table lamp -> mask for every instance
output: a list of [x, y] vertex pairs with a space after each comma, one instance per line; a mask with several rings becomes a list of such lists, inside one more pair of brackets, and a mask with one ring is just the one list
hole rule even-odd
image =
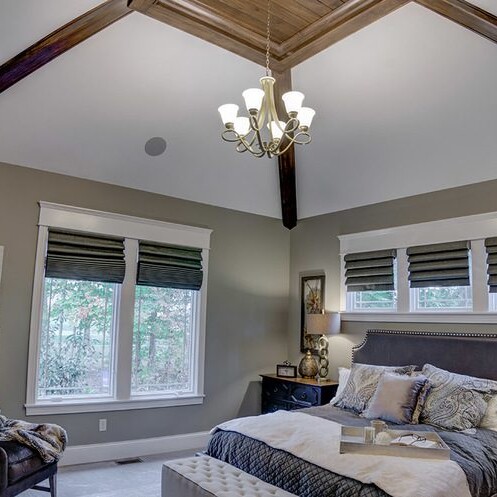
[[326, 378], [328, 374], [328, 368], [329, 364], [328, 355], [329, 341], [327, 336], [337, 334], [340, 332], [340, 313], [336, 312], [323, 312], [319, 314], [307, 314], [307, 334], [317, 334], [321, 335], [318, 341], [319, 369], [319, 378]]

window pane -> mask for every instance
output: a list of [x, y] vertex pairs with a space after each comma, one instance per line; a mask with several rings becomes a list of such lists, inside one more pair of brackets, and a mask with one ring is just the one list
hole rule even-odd
[[195, 291], [178, 289], [137, 286], [136, 290], [133, 347], [132, 393], [136, 394], [183, 391], [192, 391], [193, 366], [192, 353], [193, 318]]
[[466, 311], [472, 309], [472, 291], [470, 286], [461, 286], [459, 287], [432, 287], [415, 289], [416, 310], [462, 310]]
[[496, 312], [497, 310], [497, 293], [489, 293], [489, 311], [494, 312]]
[[44, 292], [42, 322], [40, 341], [40, 362], [38, 378], [38, 398], [101, 396], [111, 395], [113, 344], [114, 314], [117, 284], [47, 278], [44, 282]]
[[351, 292], [351, 311], [372, 310], [392, 310], [396, 309], [397, 293], [396, 291], [366, 291], [362, 292]]

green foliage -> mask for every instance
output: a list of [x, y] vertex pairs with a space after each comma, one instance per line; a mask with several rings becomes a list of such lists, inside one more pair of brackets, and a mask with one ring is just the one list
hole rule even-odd
[[112, 335], [111, 331], [113, 318], [115, 285], [111, 284], [47, 278], [45, 284], [40, 352], [39, 397], [52, 396], [98, 394], [109, 394]]
[[[110, 395], [113, 353], [113, 324], [119, 285], [103, 283], [46, 278], [43, 304], [42, 331], [40, 339], [40, 363], [38, 389], [40, 398], [47, 397], [93, 395]], [[133, 374], [132, 379], [133, 393], [190, 389], [190, 373], [192, 341], [191, 333], [194, 292], [182, 290], [138, 286], [136, 292], [134, 329], [133, 336]]]
[[194, 291], [165, 288], [138, 286], [136, 291], [133, 345], [133, 365], [132, 388], [133, 392], [184, 390], [189, 388], [190, 384], [192, 310], [194, 295]]

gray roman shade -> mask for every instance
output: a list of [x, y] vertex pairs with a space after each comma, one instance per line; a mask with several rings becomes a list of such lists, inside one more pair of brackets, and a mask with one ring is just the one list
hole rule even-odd
[[470, 241], [454, 242], [412, 247], [407, 249], [409, 268], [409, 280], [411, 288], [441, 287], [466, 286], [470, 285], [469, 255], [470, 245]]
[[139, 253], [137, 279], [137, 285], [162, 287], [182, 289], [197, 290], [201, 288], [203, 278], [202, 263], [202, 250], [200, 249], [158, 244], [149, 242], [139, 241]]
[[485, 241], [485, 245], [487, 253], [487, 264], [488, 284], [490, 293], [497, 293], [497, 236], [492, 238], [487, 238]]
[[369, 291], [379, 291], [394, 290], [395, 286], [394, 281], [394, 260], [396, 257], [396, 249], [385, 250], [357, 253], [348, 254], [344, 256], [345, 266], [346, 286], [348, 292]]
[[54, 230], [49, 229], [48, 244], [45, 268], [45, 277], [55, 278], [116, 283], [122, 283], [125, 276], [124, 239], [81, 233]]

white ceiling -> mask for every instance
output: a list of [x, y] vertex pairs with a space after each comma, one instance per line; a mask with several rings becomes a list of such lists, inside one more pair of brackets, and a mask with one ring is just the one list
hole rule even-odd
[[307, 148], [297, 150], [299, 215], [305, 217], [461, 185], [497, 178], [497, 45], [422, 7], [413, 3], [362, 30], [298, 66], [294, 71], [293, 87], [306, 93], [307, 104], [316, 106], [319, 113], [313, 124], [313, 141]]
[[[231, 145], [220, 141], [221, 126], [216, 109], [220, 104], [232, 101], [241, 104], [241, 90], [256, 85], [263, 68], [210, 44], [138, 14], [132, 14], [64, 54], [0, 95], [0, 161], [83, 177], [273, 217], [280, 217], [278, 177], [275, 162], [237, 154]], [[317, 110], [312, 144], [297, 151], [299, 218], [399, 197], [497, 178], [495, 159], [497, 155], [497, 45], [490, 42], [413, 3], [339, 43], [293, 70], [294, 87], [306, 93], [306, 103]], [[99, 3], [91, 0], [45, 0], [20, 0], [0, 3], [0, 62], [6, 60], [44, 35]], [[169, 145], [163, 156], [150, 157], [143, 151], [147, 139], [162, 135]]]

